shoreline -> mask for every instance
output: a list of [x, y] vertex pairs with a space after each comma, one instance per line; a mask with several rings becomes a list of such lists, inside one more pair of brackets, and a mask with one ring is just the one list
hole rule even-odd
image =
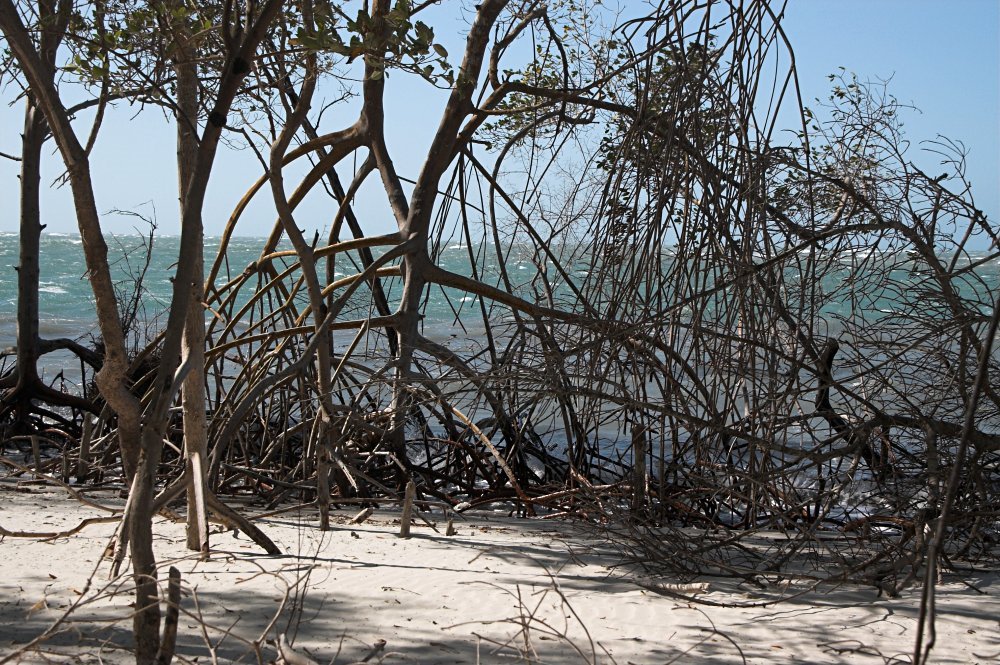
[[[565, 522], [507, 518], [483, 511], [456, 522], [457, 535], [445, 537], [441, 513], [430, 515], [441, 534], [416, 521], [411, 540], [398, 539], [398, 512], [379, 509], [363, 524], [349, 524], [354, 509], [331, 511], [332, 530], [320, 532], [313, 511], [297, 515], [292, 511], [257, 523], [282, 548], [282, 556], [264, 556], [246, 537], [213, 527], [211, 552], [206, 562], [184, 549], [183, 525], [158, 516], [153, 523], [161, 583], [171, 565], [181, 570], [183, 591], [177, 654], [187, 661], [210, 653], [204, 644], [218, 644], [217, 655], [226, 662], [258, 662], [252, 643], [266, 633], [259, 645], [265, 663], [277, 656], [275, 640], [285, 632], [297, 651], [323, 663], [364, 658], [381, 639], [387, 643], [377, 655], [387, 662], [453, 663], [504, 662], [527, 656], [546, 663], [743, 662], [901, 662], [913, 649], [921, 589], [908, 587], [898, 599], [877, 598], [874, 589], [845, 586], [810, 593], [765, 607], [746, 606], [795, 594], [795, 588], [775, 588], [774, 596], [728, 579], [682, 580], [634, 576], [619, 566], [620, 558], [608, 544]], [[8, 655], [51, 625], [74, 601], [81, 604], [64, 626], [68, 630], [45, 647], [60, 657], [76, 653], [72, 662], [131, 662], [131, 655], [121, 649], [131, 643], [130, 575], [108, 580], [108, 561], [101, 558], [116, 523], [92, 523], [72, 536], [49, 541], [25, 538], [3, 538], [0, 654]], [[937, 644], [931, 662], [956, 663], [986, 662], [1000, 651], [1000, 575], [993, 573], [975, 581], [989, 595], [982, 595], [951, 579], [937, 587]], [[56, 531], [74, 526], [82, 519], [105, 515], [50, 487], [7, 481], [0, 482], [0, 522], [7, 530]], [[709, 586], [702, 605], [652, 591], [649, 586], [692, 591], [703, 582]], [[99, 501], [121, 507], [116, 493]]]

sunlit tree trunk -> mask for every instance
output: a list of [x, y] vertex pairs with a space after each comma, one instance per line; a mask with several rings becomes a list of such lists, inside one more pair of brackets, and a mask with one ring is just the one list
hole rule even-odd
[[[182, 363], [189, 367], [182, 386], [182, 399], [184, 446], [188, 482], [187, 493], [187, 545], [189, 549], [208, 552], [208, 540], [205, 497], [207, 442], [205, 370], [205, 326], [203, 305], [204, 283], [204, 232], [199, 215], [195, 227], [189, 230], [195, 237], [190, 298], [182, 343]], [[174, 48], [174, 67], [177, 93], [176, 108], [178, 187], [181, 219], [185, 216], [186, 196], [198, 150], [197, 130], [199, 85], [195, 51], [190, 31], [182, 18], [175, 21]]]
[[[154, 662], [159, 645], [159, 607], [155, 557], [152, 545], [153, 494], [171, 407], [174, 402], [174, 381], [180, 365], [182, 342], [191, 314], [192, 295], [197, 294], [196, 302], [200, 302], [204, 277], [197, 259], [203, 251], [202, 211], [219, 144], [234, 100], [241, 88], [261, 41], [283, 6], [282, 0], [270, 0], [261, 6], [258, 15], [239, 27], [223, 24], [221, 28], [226, 36], [227, 49], [217, 93], [193, 160], [182, 172], [189, 170], [182, 203], [181, 234], [170, 308], [162, 348], [162, 356], [142, 433], [140, 465], [133, 485], [128, 528], [136, 587], [136, 610], [132, 626], [137, 646], [136, 661], [141, 665]], [[203, 372], [203, 365], [191, 370]], [[246, 16], [232, 19], [241, 23]]]

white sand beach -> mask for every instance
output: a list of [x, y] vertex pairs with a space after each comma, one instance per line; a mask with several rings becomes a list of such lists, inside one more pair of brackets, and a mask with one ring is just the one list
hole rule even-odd
[[[725, 607], [696, 604], [655, 593], [637, 584], [609, 547], [568, 524], [479, 513], [456, 519], [457, 535], [447, 537], [441, 513], [429, 515], [438, 532], [417, 521], [410, 540], [398, 539], [398, 514], [384, 508], [360, 525], [347, 524], [357, 509], [337, 511], [331, 532], [319, 531], [314, 513], [289, 512], [258, 523], [283, 550], [283, 556], [266, 556], [244, 536], [222, 531], [213, 534], [211, 556], [204, 562], [184, 549], [183, 525], [158, 517], [154, 539], [163, 581], [171, 564], [182, 573], [183, 593], [176, 662], [274, 662], [278, 657], [276, 636], [285, 632], [297, 652], [322, 663], [376, 662], [441, 663], [864, 663], [909, 662], [914, 645], [920, 589], [907, 589], [899, 599], [878, 598], [872, 588], [845, 587], [810, 594], [765, 607]], [[108, 580], [109, 562], [102, 557], [116, 524], [93, 523], [74, 535], [51, 540], [5, 537], [0, 544], [0, 658], [20, 662], [129, 663], [131, 589], [128, 574]], [[937, 591], [937, 642], [930, 663], [991, 663], [1000, 661], [1000, 582], [995, 574], [969, 578], [984, 594], [948, 577]], [[0, 526], [9, 531], [53, 532], [71, 528], [85, 518], [107, 515], [78, 502], [61, 489], [7, 481], [0, 482]], [[722, 605], [748, 605], [790, 594], [794, 588], [765, 594], [726, 580], [704, 580], [710, 588], [698, 598]], [[52, 637], [26, 652], [21, 649], [65, 615], [75, 602], [76, 606]], [[108, 505], [121, 505], [109, 492], [89, 495]], [[652, 583], [675, 584], [681, 580], [659, 579]]]

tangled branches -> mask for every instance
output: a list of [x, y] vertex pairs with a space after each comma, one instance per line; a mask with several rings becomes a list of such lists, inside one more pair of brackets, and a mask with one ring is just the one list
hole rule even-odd
[[[290, 498], [316, 501], [324, 529], [330, 503], [397, 497], [411, 480], [420, 495], [459, 505], [500, 502], [521, 513], [551, 511], [605, 524], [638, 562], [691, 575], [803, 576], [813, 580], [864, 580], [891, 594], [921, 575], [932, 539], [943, 561], [996, 561], [1000, 505], [1000, 398], [986, 377], [997, 369], [991, 341], [1000, 241], [969, 193], [961, 147], [940, 139], [915, 158], [901, 133], [900, 106], [881, 85], [836, 77], [829, 107], [801, 107], [790, 45], [769, 2], [670, 2], [645, 15], [617, 17], [607, 31], [593, 8], [486, 0], [477, 6], [458, 71], [414, 180], [398, 174], [386, 128], [385, 89], [408, 17], [375, 2], [358, 53], [364, 64], [358, 119], [347, 128], [323, 134], [309, 117], [317, 81], [324, 73], [309, 48], [284, 59], [271, 53], [252, 71], [271, 127], [253, 134], [266, 171], [235, 206], [207, 282], [209, 457], [206, 479], [215, 491], [257, 493], [273, 503]], [[252, 201], [274, 207], [275, 228], [249, 266], [232, 252], [232, 237]], [[352, 202], [360, 191], [380, 185], [394, 233], [368, 234]], [[331, 197], [331, 226], [310, 240], [298, 205], [323, 186]], [[168, 453], [158, 471], [181, 488], [182, 456]], [[913, 162], [929, 154], [944, 161], [946, 174], [932, 178]], [[791, 137], [777, 134], [789, 107], [800, 123]], [[517, 47], [532, 35], [532, 62], [518, 62]], [[349, 184], [340, 180], [349, 156], [355, 163]]]

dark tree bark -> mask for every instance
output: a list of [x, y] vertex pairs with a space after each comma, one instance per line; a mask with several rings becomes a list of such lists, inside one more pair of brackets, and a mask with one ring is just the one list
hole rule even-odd
[[[56, 406], [68, 406], [93, 412], [95, 408], [91, 401], [51, 389], [42, 382], [38, 373], [38, 361], [45, 352], [59, 348], [69, 348], [93, 364], [97, 359], [67, 340], [41, 341], [39, 329], [40, 242], [42, 229], [40, 207], [42, 150], [49, 133], [44, 113], [31, 94], [26, 101], [24, 127], [22, 138], [19, 205], [19, 244], [16, 360], [12, 389], [0, 398], [0, 411], [13, 410], [15, 432], [24, 434], [32, 429], [33, 400], [42, 400]], [[50, 79], [54, 77], [56, 52], [64, 36], [65, 22], [50, 20], [40, 34], [38, 51], [42, 69]], [[38, 7], [42, 16], [59, 18], [54, 2], [41, 2]]]
[[128, 364], [123, 330], [107, 257], [107, 245], [103, 236], [91, 178], [88, 152], [80, 142], [70, 121], [70, 116], [56, 88], [54, 80], [54, 60], [57, 47], [70, 16], [69, 2], [60, 2], [58, 6], [50, 0], [39, 3], [41, 18], [46, 27], [42, 32], [41, 49], [34, 45], [16, 7], [10, 0], [0, 0], [0, 27], [30, 86], [32, 98], [42, 112], [59, 147], [69, 178], [89, 276], [96, 303], [98, 324], [104, 340], [105, 350], [102, 366], [95, 378], [103, 396], [118, 417], [119, 440], [125, 472], [129, 478], [134, 474], [139, 457], [140, 403], [129, 389], [127, 376]]

